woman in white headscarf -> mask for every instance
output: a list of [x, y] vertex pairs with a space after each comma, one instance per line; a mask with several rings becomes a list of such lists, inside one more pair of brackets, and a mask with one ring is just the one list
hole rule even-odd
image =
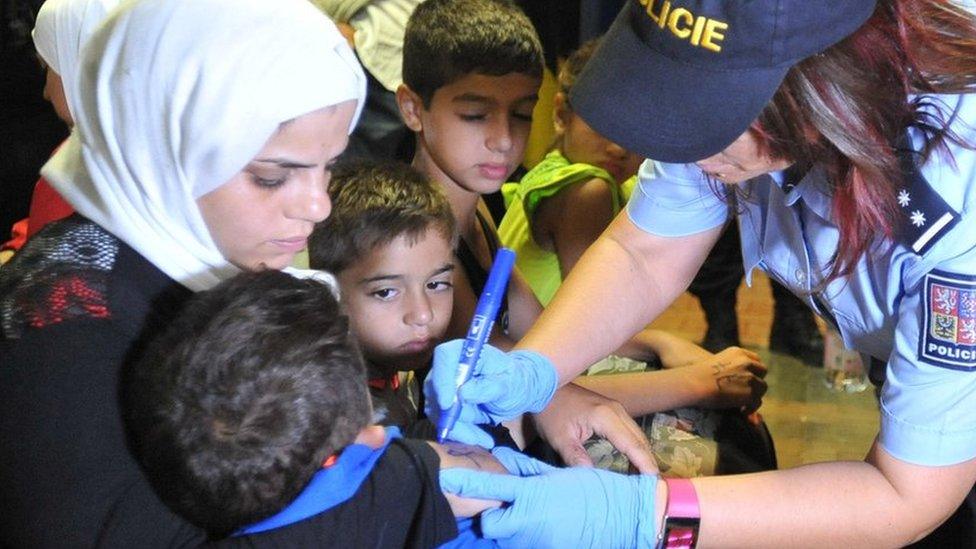
[[[38, 11], [32, 36], [39, 59], [46, 72], [44, 96], [52, 105], [59, 118], [71, 128], [74, 124], [71, 103], [77, 100], [77, 73], [82, 47], [111, 10], [118, 4], [120, 0], [47, 0]], [[30, 236], [52, 221], [66, 217], [74, 211], [53, 189], [43, 177], [35, 185], [31, 200], [29, 217], [16, 223], [11, 231], [11, 240], [3, 244], [0, 254], [0, 264], [4, 263], [14, 251], [19, 250]]]
[[349, 47], [330, 21], [305, 0], [141, 0], [121, 6], [94, 34], [85, 48], [70, 110], [77, 124], [74, 133], [41, 172], [78, 212], [34, 237], [0, 272], [0, 502], [0, 533], [10, 546], [92, 546], [145, 547], [195, 544], [203, 539], [202, 533], [171, 513], [156, 497], [127, 450], [116, 397], [120, 368], [193, 292], [203, 290], [242, 270], [284, 269], [304, 246], [314, 224], [329, 215], [328, 183], [331, 163], [343, 151], [364, 99], [365, 78]]
[[46, 70], [47, 75], [44, 93], [46, 98], [51, 102], [60, 118], [69, 126], [73, 125], [72, 110], [71, 103], [77, 99], [77, 71], [82, 47], [111, 10], [118, 4], [120, 0], [47, 0], [39, 10], [32, 35], [36, 50]]

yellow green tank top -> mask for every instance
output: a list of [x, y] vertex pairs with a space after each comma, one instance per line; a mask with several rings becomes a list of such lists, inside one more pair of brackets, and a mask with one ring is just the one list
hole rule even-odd
[[562, 281], [562, 274], [556, 253], [539, 247], [532, 237], [531, 220], [539, 204], [545, 199], [553, 196], [568, 186], [596, 178], [606, 181], [611, 190], [613, 213], [618, 213], [626, 199], [617, 183], [609, 173], [598, 167], [581, 163], [570, 163], [557, 149], [546, 155], [544, 159], [524, 176], [519, 183], [511, 183], [504, 185], [502, 190], [507, 208], [506, 214], [498, 228], [498, 232], [503, 245], [513, 249], [518, 255], [515, 263], [544, 307], [551, 300]]

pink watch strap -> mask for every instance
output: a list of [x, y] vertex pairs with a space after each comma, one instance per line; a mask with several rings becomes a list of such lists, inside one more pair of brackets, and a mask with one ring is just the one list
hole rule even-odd
[[691, 518], [700, 518], [700, 511], [696, 492], [692, 483], [689, 479], [682, 479], [670, 478], [665, 480], [668, 487], [668, 498], [667, 509], [668, 515], [672, 517]]
[[665, 548], [689, 549], [694, 548], [697, 541], [698, 529], [700, 518], [700, 510], [696, 492], [690, 480], [686, 479], [664, 479], [668, 487], [668, 493], [663, 544]]

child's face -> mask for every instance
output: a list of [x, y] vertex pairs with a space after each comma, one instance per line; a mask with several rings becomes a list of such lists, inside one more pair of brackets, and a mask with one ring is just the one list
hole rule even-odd
[[531, 125], [533, 109], [537, 101], [541, 79], [519, 73], [512, 73], [501, 76], [470, 74], [437, 90], [432, 97], [429, 108], [425, 109], [418, 99], [401, 106], [409, 126], [420, 134], [420, 155], [427, 155], [428, 165], [424, 169], [441, 172], [427, 175], [442, 175], [469, 192], [484, 194], [496, 192], [522, 161]]
[[450, 242], [437, 228], [430, 228], [413, 243], [404, 235], [376, 248], [338, 274], [343, 300], [349, 315], [352, 329], [367, 359], [377, 365], [401, 371], [414, 369], [428, 365], [434, 347], [443, 337], [450, 319], [453, 305], [453, 281], [454, 259]]
[[619, 184], [636, 174], [643, 159], [636, 153], [631, 152], [616, 144], [594, 130], [566, 104], [564, 95], [556, 100], [555, 118], [557, 130], [562, 136], [561, 151], [570, 162], [588, 164], [602, 168], [612, 175]]

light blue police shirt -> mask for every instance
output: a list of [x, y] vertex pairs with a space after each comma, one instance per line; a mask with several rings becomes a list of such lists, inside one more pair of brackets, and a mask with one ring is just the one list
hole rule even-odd
[[[897, 200], [907, 223], [895, 240], [876, 239], [874, 250], [860, 260], [850, 276], [832, 281], [823, 291], [813, 292], [829, 271], [829, 263], [837, 248], [838, 230], [832, 216], [831, 195], [822, 170], [813, 168], [795, 187], [784, 192], [782, 172], [753, 178], [741, 186], [747, 198], [738, 200], [737, 210], [747, 282], [751, 282], [751, 271], [757, 266], [805, 300], [812, 309], [836, 324], [847, 346], [888, 363], [882, 392], [880, 444], [891, 454], [904, 461], [931, 466], [954, 464], [976, 457], [976, 173], [976, 152], [950, 142], [947, 153], [934, 152], [917, 171], [925, 178], [909, 177]], [[646, 162], [641, 167], [638, 184], [627, 206], [629, 218], [644, 231], [663, 236], [684, 236], [722, 225], [729, 215], [723, 189], [713, 189], [696, 166]], [[968, 143], [976, 143], [976, 96], [972, 95], [923, 96], [929, 113], [938, 105], [953, 132]], [[913, 150], [921, 150], [924, 135], [913, 129], [908, 131]]]

